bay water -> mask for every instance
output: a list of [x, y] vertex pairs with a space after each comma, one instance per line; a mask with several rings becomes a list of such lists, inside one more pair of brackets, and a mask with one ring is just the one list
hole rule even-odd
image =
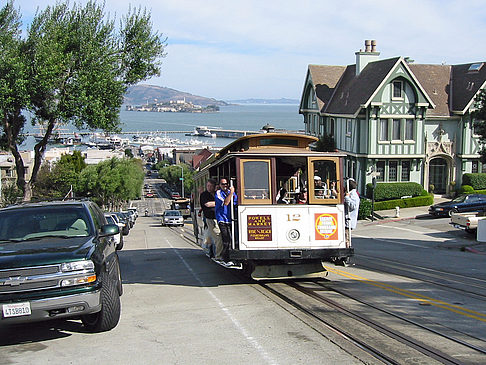
[[[192, 139], [197, 139], [215, 147], [222, 147], [232, 142], [232, 139], [224, 138], [214, 138], [186, 136], [186, 133], [194, 132], [195, 127], [202, 126], [224, 129], [258, 131], [268, 123], [277, 129], [292, 131], [304, 130], [303, 116], [298, 113], [298, 105], [278, 104], [246, 104], [238, 105], [221, 106], [219, 112], [211, 113], [183, 113], [126, 111], [124, 107], [120, 113], [121, 129], [126, 135], [122, 136], [131, 138], [138, 133], [152, 131], [159, 136], [166, 132], [180, 131], [185, 133], [169, 133], [169, 137], [185, 141]], [[33, 148], [35, 142], [33, 137], [29, 137], [20, 148], [28, 150]], [[76, 129], [71, 126], [66, 126], [62, 131], [75, 133]]]

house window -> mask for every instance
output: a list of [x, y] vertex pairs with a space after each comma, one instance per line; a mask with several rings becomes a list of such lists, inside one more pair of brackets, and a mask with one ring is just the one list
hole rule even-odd
[[378, 173], [375, 180], [381, 182], [384, 181], [385, 167], [385, 161], [377, 161], [376, 166], [376, 172]]
[[479, 171], [479, 164], [477, 160], [473, 160], [475, 161], [472, 161], [472, 173], [478, 173]]
[[403, 82], [401, 81], [393, 81], [393, 90], [392, 99], [403, 99]]
[[410, 181], [410, 161], [402, 161], [401, 164], [401, 181]]
[[413, 125], [414, 121], [411, 119], [407, 119], [405, 123], [405, 140], [413, 140]]
[[484, 121], [476, 120], [472, 123], [473, 134], [476, 135], [480, 135], [481, 133], [481, 126], [483, 125]]
[[334, 137], [335, 131], [335, 121], [336, 120], [332, 119], [330, 121], [330, 133], [329, 133], [331, 137]]
[[352, 120], [350, 119], [346, 119], [346, 135], [349, 136], [351, 135], [352, 127]]
[[400, 130], [401, 120], [399, 119], [393, 119], [392, 124], [392, 140], [400, 140]]
[[380, 132], [379, 137], [380, 135], [380, 141], [387, 141], [389, 140], [388, 135], [388, 120], [386, 119], [380, 119]]
[[397, 181], [397, 177], [398, 163], [397, 161], [389, 161], [389, 169], [388, 180], [391, 181]]
[[5, 171], [5, 177], [13, 177], [12, 170], [13, 169], [7, 168]]

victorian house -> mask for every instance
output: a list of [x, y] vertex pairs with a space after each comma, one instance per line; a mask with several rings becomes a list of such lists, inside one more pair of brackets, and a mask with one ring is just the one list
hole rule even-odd
[[377, 182], [419, 182], [427, 191], [432, 189], [437, 193], [448, 193], [455, 185], [459, 186], [464, 172], [483, 172], [483, 167], [479, 161], [479, 136], [474, 133], [473, 122], [470, 116], [476, 94], [486, 86], [486, 68], [483, 62], [455, 65], [438, 65], [416, 64], [407, 58], [399, 57], [380, 60], [375, 41], [366, 40], [364, 50], [356, 52], [356, 64], [345, 66], [309, 65], [302, 94], [299, 111], [304, 117], [306, 134], [317, 136], [328, 134], [334, 138], [337, 149], [346, 153], [345, 171], [348, 177], [353, 177], [357, 180], [360, 191], [364, 192], [365, 184], [372, 181], [372, 176], [376, 176]]

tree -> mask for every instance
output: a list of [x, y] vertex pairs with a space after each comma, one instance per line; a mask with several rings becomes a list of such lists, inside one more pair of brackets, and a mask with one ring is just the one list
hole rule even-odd
[[193, 181], [192, 176], [194, 175], [194, 171], [190, 169], [188, 165], [184, 164], [177, 165], [172, 165], [164, 167], [158, 170], [158, 176], [163, 179], [165, 179], [167, 183], [171, 186], [177, 186], [180, 190], [181, 184], [182, 171], [183, 169], [184, 181], [184, 191], [189, 193], [192, 189], [193, 185]]
[[334, 152], [336, 149], [336, 145], [334, 139], [331, 135], [327, 134], [323, 134], [316, 143], [315, 149], [316, 151], [325, 152]]
[[1, 130], [0, 141], [0, 146], [4, 149], [11, 151], [15, 160], [18, 179], [17, 184], [19, 188], [23, 188], [25, 181], [25, 169], [21, 155], [18, 147], [24, 140], [23, 133], [23, 129], [26, 119], [22, 112], [31, 105], [29, 103], [28, 82], [28, 64], [25, 59], [24, 50], [24, 42], [21, 38], [21, 28], [20, 15], [13, 5], [13, 1], [7, 1], [6, 5], [0, 9], [0, 126]]
[[131, 158], [133, 158], [134, 157], [132, 149], [128, 148], [127, 147], [124, 151], [126, 157]]
[[481, 158], [481, 162], [486, 163], [486, 92], [483, 88], [480, 92], [475, 99], [474, 110], [471, 112], [471, 116], [473, 119], [475, 133], [480, 135], [480, 139], [481, 147], [480, 152]]
[[[105, 18], [104, 7], [91, 0], [84, 6], [74, 4], [70, 9], [67, 2], [49, 6], [43, 11], [37, 13], [28, 30], [27, 40], [21, 41], [19, 34], [18, 16], [9, 2], [2, 11], [8, 14], [3, 22], [11, 31], [5, 41], [14, 57], [19, 54], [19, 66], [13, 60], [8, 63], [9, 75], [19, 68], [23, 88], [28, 96], [27, 100], [22, 99], [17, 109], [10, 107], [1, 119], [5, 139], [16, 160], [18, 180], [17, 184], [24, 192], [24, 200], [29, 200], [39, 171], [48, 140], [57, 126], [71, 124], [78, 128], [101, 129], [105, 131], [117, 131], [119, 126], [119, 113], [124, 95], [128, 87], [150, 77], [160, 74], [160, 59], [165, 56], [165, 41], [158, 33], [153, 32], [150, 17], [146, 10], [130, 8], [127, 15], [121, 18], [119, 30], [113, 21]], [[25, 182], [25, 172], [17, 147], [25, 120], [17, 110], [31, 111], [33, 124], [42, 125], [45, 132], [43, 139], [34, 146], [35, 155], [30, 182]], [[16, 90], [12, 86], [6, 91]], [[0, 16], [0, 28], [3, 21]], [[15, 123], [8, 123], [13, 119]]]
[[55, 163], [52, 166], [48, 163], [44, 163], [40, 168], [33, 193], [34, 198], [41, 200], [46, 199], [60, 199], [64, 198], [71, 188], [76, 186], [81, 172], [86, 166], [84, 159], [80, 151], [73, 151], [73, 154], [65, 154]]
[[143, 185], [144, 175], [141, 161], [136, 159], [123, 159], [114, 158], [99, 163], [96, 165], [91, 165], [82, 170], [76, 185], [75, 190], [78, 195], [92, 198], [101, 206], [111, 210], [120, 208], [123, 202], [139, 197]]

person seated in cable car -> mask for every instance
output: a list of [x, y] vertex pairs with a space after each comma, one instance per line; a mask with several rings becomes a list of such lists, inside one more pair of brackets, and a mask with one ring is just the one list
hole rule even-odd
[[276, 199], [277, 197], [277, 204], [289, 204], [289, 202], [287, 198], [287, 191], [285, 188], [281, 188], [278, 193]]
[[325, 194], [327, 189], [325, 184], [320, 177], [316, 175], [315, 177], [314, 175], [314, 187], [315, 197], [321, 199], [323, 199], [324, 198], [326, 194]]

